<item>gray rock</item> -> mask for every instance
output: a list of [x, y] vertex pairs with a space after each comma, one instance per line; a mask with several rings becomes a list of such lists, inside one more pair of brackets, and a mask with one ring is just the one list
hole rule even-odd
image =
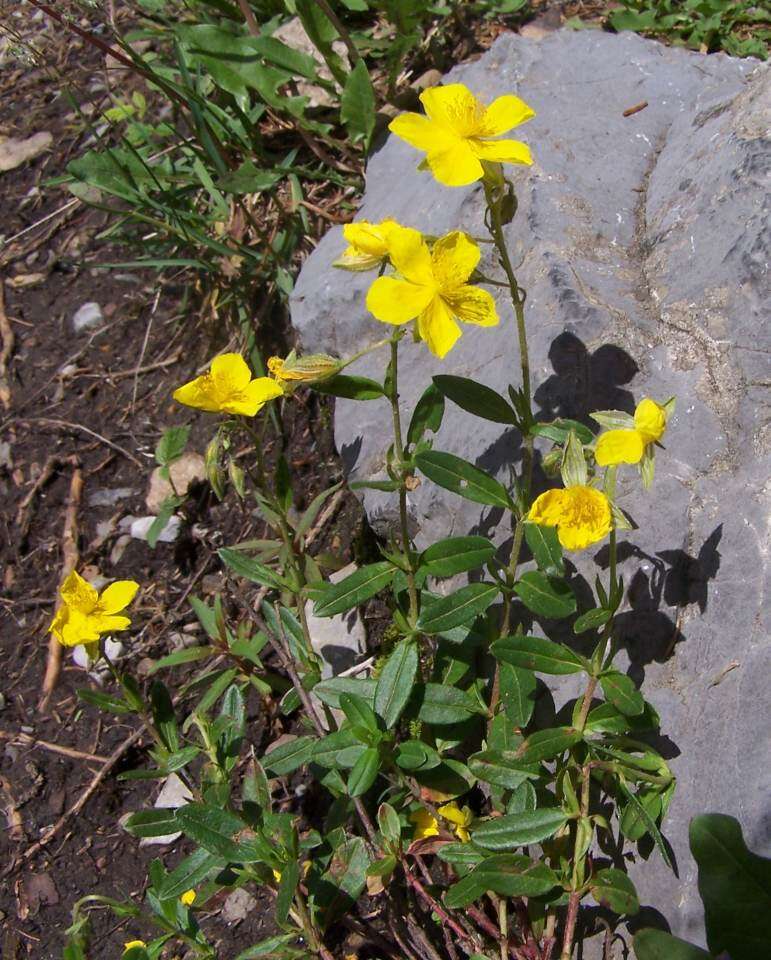
[[[149, 531], [156, 519], [155, 515], [138, 518], [131, 518], [130, 533], [131, 537], [141, 540], [147, 540]], [[173, 542], [178, 538], [182, 525], [182, 521], [180, 517], [176, 515], [172, 515], [164, 526], [158, 537], [158, 542]]]
[[72, 318], [73, 329], [75, 333], [80, 333], [100, 326], [104, 321], [103, 313], [99, 304], [95, 302], [89, 302], [82, 305], [75, 313]]
[[[655, 489], [643, 495], [632, 470], [623, 471], [619, 496], [640, 527], [626, 536], [621, 569], [630, 593], [619, 624], [625, 650], [619, 659], [662, 715], [663, 749], [680, 781], [664, 830], [678, 862], [679, 879], [653, 853], [646, 864], [634, 848], [630, 868], [644, 904], [666, 915], [674, 933], [703, 943], [702, 914], [686, 832], [692, 815], [707, 810], [737, 815], [752, 849], [769, 854], [769, 752], [766, 731], [769, 706], [766, 549], [768, 428], [761, 405], [770, 349], [762, 312], [766, 283], [763, 168], [768, 158], [768, 67], [719, 55], [703, 56], [624, 34], [563, 31], [535, 40], [505, 34], [481, 60], [451, 72], [486, 100], [513, 90], [533, 106], [539, 115], [517, 134], [531, 144], [536, 160], [532, 168], [511, 168], [521, 206], [506, 235], [524, 288], [537, 411], [544, 418], [560, 415], [586, 420], [588, 411], [612, 407], [630, 410], [641, 396], [678, 397], [677, 411], [658, 457]], [[373, 275], [347, 274], [329, 267], [344, 245], [338, 228], [328, 233], [300, 272], [291, 311], [304, 351], [350, 354], [387, 333], [364, 308], [364, 295]], [[483, 234], [481, 188], [446, 189], [415, 168], [421, 155], [392, 136], [370, 162], [361, 218], [376, 220], [389, 216], [433, 234], [456, 228]], [[461, 341], [442, 363], [419, 344], [400, 347], [402, 409], [410, 410], [435, 372], [472, 376], [500, 391], [520, 377], [511, 306], [499, 295], [500, 327], [492, 329], [465, 328]], [[382, 476], [391, 424], [385, 403], [336, 402], [336, 441], [353, 478]], [[495, 515], [424, 482], [409, 498], [419, 544], [473, 529], [505, 538]], [[434, 447], [456, 453], [503, 477], [519, 454], [515, 434], [455, 409], [446, 418]], [[396, 513], [392, 496], [368, 491], [363, 500], [370, 519], [389, 525]], [[606, 550], [593, 550], [575, 559], [590, 583], [606, 561]], [[384, 356], [362, 358], [352, 372], [381, 376]], [[567, 681], [551, 685], [558, 706], [576, 691]], [[625, 119], [624, 110], [643, 101], [649, 106]], [[488, 275], [496, 269], [488, 251], [482, 266]]]
[[[306, 615], [313, 649], [322, 659], [322, 677], [326, 679], [350, 669], [359, 661], [366, 648], [366, 638], [363, 621], [357, 609], [333, 617], [323, 618], [314, 616], [312, 602], [308, 601], [306, 605]], [[336, 583], [357, 570], [355, 564], [350, 564], [329, 577], [330, 582]]]
[[135, 495], [136, 491], [132, 488], [124, 487], [118, 487], [116, 488], [105, 488], [95, 491], [90, 495], [88, 500], [89, 506], [94, 507], [104, 506], [109, 507], [114, 506], [119, 502]]

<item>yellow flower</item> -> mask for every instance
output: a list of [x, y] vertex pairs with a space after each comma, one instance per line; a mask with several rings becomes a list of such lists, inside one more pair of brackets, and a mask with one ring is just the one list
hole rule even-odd
[[182, 904], [186, 906], [191, 906], [195, 902], [196, 898], [196, 892], [194, 889], [190, 889], [181, 894], [179, 899]]
[[[473, 820], [473, 814], [467, 806], [461, 808], [453, 801], [437, 808], [439, 814], [454, 825], [454, 831], [457, 837], [464, 843], [470, 841], [470, 833], [467, 829]], [[413, 840], [417, 840], [439, 835], [438, 821], [423, 807], [411, 814], [409, 818], [415, 825]]]
[[146, 948], [146, 943], [141, 940], [132, 940], [124, 943], [124, 953], [134, 948]]
[[437, 180], [447, 186], [463, 186], [479, 180], [484, 176], [483, 162], [533, 163], [529, 147], [520, 141], [491, 139], [535, 117], [535, 112], [517, 96], [509, 95], [498, 97], [486, 108], [464, 84], [450, 84], [426, 90], [419, 96], [427, 114], [405, 113], [398, 116], [388, 125], [391, 131], [414, 147], [426, 152], [426, 163]]
[[603, 466], [617, 465], [622, 463], [637, 464], [642, 460], [646, 447], [660, 440], [665, 431], [667, 423], [667, 410], [651, 399], [645, 398], [637, 405], [634, 416], [634, 429], [615, 429], [607, 431], [598, 438], [595, 451], [595, 458], [598, 465]]
[[557, 527], [559, 540], [563, 548], [574, 551], [584, 549], [592, 544], [601, 540], [609, 533], [612, 525], [612, 516], [610, 502], [605, 494], [591, 487], [582, 485], [575, 485], [562, 489], [551, 489], [540, 495], [533, 504], [528, 515], [529, 520], [540, 525]]
[[399, 228], [399, 224], [389, 218], [377, 224], [365, 220], [347, 224], [343, 227], [343, 235], [349, 245], [339, 259], [334, 262], [333, 266], [354, 271], [364, 271], [376, 268], [388, 257], [388, 240], [395, 228]]
[[71, 646], [92, 643], [98, 640], [101, 634], [124, 630], [132, 623], [128, 617], [116, 615], [132, 601], [139, 587], [135, 581], [118, 581], [111, 583], [101, 594], [73, 570], [66, 578], [60, 589], [61, 603], [48, 629], [63, 646]]
[[254, 416], [267, 401], [282, 395], [281, 387], [270, 377], [262, 377], [252, 380], [250, 369], [241, 355], [236, 353], [229, 353], [216, 357], [211, 364], [210, 371], [174, 391], [173, 398], [182, 404], [207, 411]]
[[369, 288], [366, 301], [367, 307], [379, 321], [399, 325], [417, 318], [417, 334], [437, 357], [443, 358], [456, 342], [461, 332], [455, 319], [483, 326], [496, 326], [499, 321], [494, 301], [489, 292], [466, 283], [480, 260], [480, 249], [464, 233], [456, 231], [439, 238], [431, 251], [422, 236], [417, 230], [403, 228], [393, 233], [389, 246], [390, 258], [400, 277], [378, 277]]
[[311, 383], [325, 380], [337, 374], [340, 370], [342, 365], [340, 360], [323, 354], [312, 354], [300, 357], [296, 356], [295, 351], [291, 351], [287, 358], [272, 357], [267, 361], [268, 370], [275, 379], [282, 382], [304, 382]]

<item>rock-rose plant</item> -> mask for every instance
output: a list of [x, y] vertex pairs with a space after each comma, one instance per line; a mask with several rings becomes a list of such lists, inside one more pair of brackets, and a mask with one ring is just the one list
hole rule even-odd
[[[175, 773], [186, 789], [178, 806], [137, 810], [122, 825], [137, 838], [184, 834], [186, 853], [168, 870], [159, 858], [152, 863], [145, 905], [107, 903], [128, 921], [127, 937], [140, 913], [161, 931], [154, 940], [127, 940], [128, 960], [161, 957], [172, 940], [202, 958], [220, 956], [198, 922], [224, 890], [263, 887], [273, 898], [276, 930], [238, 958], [342, 957], [353, 952], [363, 958], [572, 960], [578, 941], [593, 931], [584, 908], [599, 905], [620, 919], [639, 911], [636, 889], [621, 865], [623, 846], [647, 839], [669, 858], [659, 827], [676, 785], [666, 762], [645, 738], [659, 726], [656, 712], [630, 678], [613, 664], [618, 648], [614, 620], [626, 593], [617, 569], [617, 537], [632, 527], [616, 500], [617, 470], [638, 470], [646, 487], [674, 403], [642, 398], [634, 414], [605, 410], [592, 414], [600, 434], [578, 421], [538, 419], [533, 408], [524, 298], [505, 244], [504, 227], [516, 215], [516, 198], [502, 163], [531, 164], [526, 145], [496, 137], [535, 115], [523, 101], [508, 95], [485, 107], [461, 84], [424, 92], [425, 115], [405, 114], [390, 129], [426, 154], [426, 165], [440, 182], [452, 187], [480, 180], [486, 197], [487, 265], [479, 272], [481, 240], [457, 231], [437, 238], [391, 220], [347, 226], [337, 267], [374, 273], [366, 299], [375, 332], [389, 335], [361, 351], [388, 349], [380, 381], [341, 372], [356, 358], [294, 355], [269, 360], [270, 377], [254, 378], [241, 355], [215, 358], [208, 373], [174, 391], [178, 402], [212, 412], [215, 431], [207, 456], [210, 481], [220, 496], [229, 481], [251, 510], [256, 503], [271, 533], [264, 539], [219, 550], [233, 589], [213, 603], [190, 599], [208, 637], [206, 645], [178, 650], [155, 663], [148, 690], [111, 663], [121, 694], [89, 694], [108, 710], [139, 713], [153, 737], [150, 768], [134, 775], [164, 779]], [[298, 515], [284, 458], [267, 469], [262, 453], [272, 403], [289, 403], [306, 389], [390, 407], [393, 430], [383, 477], [357, 485], [392, 492], [400, 522], [380, 547], [382, 557], [334, 583], [326, 578], [325, 558], [309, 551], [318, 517], [338, 487], [325, 491]], [[484, 327], [501, 323], [489, 285], [508, 290], [516, 318], [512, 339], [521, 374], [505, 396], [474, 380], [441, 374], [441, 361], [461, 336], [485, 337]], [[378, 595], [387, 599], [390, 621], [376, 659], [324, 680], [309, 618], [343, 616]], [[406, 494], [422, 482], [501, 513], [500, 537], [453, 536], [419, 549], [412, 537]], [[519, 431], [523, 456], [508, 484], [435, 444], [435, 433], [455, 407]], [[102, 595], [67, 582], [53, 631], [65, 642], [93, 642], [107, 630], [129, 626], [117, 613], [131, 599], [129, 586], [107, 588]], [[426, 390], [405, 422], [399, 403], [399, 346], [407, 335], [425, 343]], [[596, 577], [594, 604], [579, 604], [568, 579], [564, 554], [602, 545], [606, 546], [608, 578]], [[574, 674], [581, 692], [548, 722], [535, 717], [540, 685]], [[280, 740], [247, 750], [247, 697], [259, 700]], [[194, 662], [197, 670], [175, 702], [157, 675]], [[84, 942], [92, 897], [78, 906], [68, 949], [73, 960]], [[184, 444], [173, 430], [159, 445], [158, 460], [166, 467]], [[555, 484], [535, 497], [532, 478], [537, 455]], [[254, 457], [234, 459], [235, 436], [254, 445]], [[365, 923], [355, 905], [368, 893]]]

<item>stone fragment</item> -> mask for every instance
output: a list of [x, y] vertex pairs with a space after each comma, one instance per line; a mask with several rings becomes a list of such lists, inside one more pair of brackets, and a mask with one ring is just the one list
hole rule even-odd
[[75, 313], [72, 318], [72, 324], [75, 333], [80, 333], [97, 327], [102, 324], [104, 319], [100, 305], [95, 302], [89, 302], [82, 305]]
[[135, 495], [136, 489], [125, 487], [119, 487], [117, 488], [104, 488], [93, 492], [89, 497], [88, 504], [92, 507], [110, 507], [114, 506], [119, 502]]
[[7, 138], [0, 137], [0, 173], [12, 170], [41, 154], [51, 146], [53, 139], [52, 134], [48, 132], [39, 132], [25, 139]]
[[221, 916], [227, 923], [234, 924], [242, 922], [257, 907], [257, 900], [245, 889], [242, 886], [231, 893], [225, 901], [221, 912]]
[[[767, 527], [769, 434], [766, 415], [769, 343], [767, 316], [767, 191], [762, 174], [769, 157], [769, 67], [756, 62], [671, 48], [627, 33], [555, 31], [536, 40], [504, 34], [479, 61], [456, 68], [445, 80], [464, 82], [486, 102], [513, 91], [533, 106], [538, 116], [513, 134], [532, 145], [534, 166], [506, 168], [516, 185], [520, 210], [505, 231], [526, 304], [537, 418], [572, 417], [591, 425], [590, 411], [613, 408], [631, 411], [640, 396], [677, 397], [677, 410], [657, 457], [655, 486], [645, 495], [632, 469], [621, 471], [620, 502], [640, 527], [621, 537], [621, 570], [629, 592], [618, 622], [622, 666], [661, 714], [661, 736], [655, 739], [678, 778], [678, 789], [663, 828], [678, 863], [679, 878], [659, 858], [631, 847], [630, 873], [651, 916], [664, 914], [676, 935], [704, 943], [701, 905], [687, 836], [690, 817], [708, 810], [738, 816], [751, 850], [771, 854], [767, 815], [771, 770], [767, 729], [769, 686]], [[331, 229], [305, 263], [292, 294], [292, 318], [304, 351], [349, 356], [388, 333], [363, 307], [373, 275], [344, 273], [329, 266], [345, 246], [339, 227]], [[432, 235], [459, 229], [484, 234], [482, 187], [445, 188], [416, 167], [423, 156], [393, 136], [371, 159], [359, 218], [377, 221], [389, 216]], [[471, 325], [443, 362], [407, 337], [400, 347], [400, 397], [405, 417], [436, 373], [470, 376], [505, 394], [508, 383], [520, 384], [514, 314], [502, 291], [496, 290], [501, 326], [482, 330]], [[387, 404], [336, 401], [336, 442], [352, 479], [383, 478], [391, 429]], [[408, 495], [418, 546], [471, 531], [508, 540], [495, 511], [469, 503], [425, 481]], [[451, 404], [434, 445], [505, 478], [522, 453], [517, 432], [464, 413]], [[573, 583], [585, 605], [596, 573], [607, 578], [607, 546], [570, 557], [578, 567]], [[372, 523], [385, 531], [398, 519], [395, 496], [366, 490], [363, 502]], [[358, 360], [349, 372], [380, 378], [385, 364], [381, 351]], [[571, 677], [549, 682], [558, 709], [579, 692]], [[492, 252], [485, 246], [480, 267], [487, 276], [499, 276]], [[584, 653], [588, 640], [574, 637], [568, 623], [563, 638]], [[625, 117], [624, 112], [644, 101], [648, 107]], [[537, 471], [537, 493], [550, 483]], [[739, 665], [712, 682], [734, 660]]]
[[[150, 529], [156, 518], [154, 515], [140, 518], [133, 518], [130, 528], [131, 537], [141, 540], [147, 540], [147, 536]], [[177, 538], [181, 529], [182, 521], [180, 517], [173, 514], [163, 528], [158, 538], [158, 542], [174, 542]]]
[[[154, 804], [154, 808], [176, 809], [193, 800], [193, 796], [188, 787], [176, 773], [172, 773], [166, 778]], [[175, 841], [182, 835], [180, 831], [173, 834], [144, 838], [140, 842], [141, 847], [156, 845], [166, 845]]]
[[[357, 609], [328, 618], [316, 617], [313, 612], [313, 603], [309, 601], [306, 604], [306, 614], [313, 650], [323, 659], [322, 677], [326, 679], [350, 668], [358, 661], [366, 648], [366, 637], [363, 622]], [[329, 579], [331, 583], [336, 583], [355, 572], [357, 566], [352, 563], [331, 575]]]
[[196, 452], [186, 452], [169, 466], [171, 482], [162, 475], [160, 467], [156, 467], [151, 474], [145, 502], [149, 512], [157, 515], [160, 511], [163, 502], [176, 491], [180, 496], [184, 496], [192, 485], [206, 479], [206, 474], [204, 458]]
[[[320, 78], [329, 81], [334, 79], [322, 55], [308, 35], [299, 17], [293, 17], [273, 32], [272, 36], [293, 49], [312, 57], [318, 65], [317, 73]], [[297, 95], [309, 97], [309, 107], [330, 106], [335, 102], [335, 98], [330, 91], [319, 85], [298, 76], [295, 80]], [[336, 39], [332, 44], [332, 48], [336, 55], [340, 57], [346, 69], [350, 69], [347, 50], [344, 43]]]

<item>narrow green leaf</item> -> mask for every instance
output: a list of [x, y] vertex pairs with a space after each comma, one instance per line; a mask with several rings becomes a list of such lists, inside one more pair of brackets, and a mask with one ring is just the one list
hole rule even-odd
[[501, 507], [508, 510], [514, 509], [508, 493], [503, 485], [483, 471], [466, 461], [451, 454], [437, 451], [427, 451], [416, 455], [415, 462], [419, 470], [438, 485], [474, 502]]
[[538, 731], [530, 735], [523, 743], [517, 752], [519, 759], [531, 763], [549, 760], [559, 756], [582, 739], [582, 734], [579, 730], [568, 727], [559, 727]]
[[407, 433], [407, 444], [413, 446], [418, 443], [427, 430], [436, 433], [441, 425], [445, 408], [444, 397], [432, 383], [422, 394], [415, 407], [412, 415]]
[[558, 878], [554, 871], [546, 864], [522, 855], [508, 854], [498, 854], [484, 859], [462, 880], [451, 887], [445, 897], [447, 907], [456, 908], [467, 906], [486, 891], [491, 891], [505, 897], [534, 897], [546, 894], [558, 884]]
[[416, 643], [410, 640], [402, 640], [395, 648], [382, 668], [376, 685], [374, 707], [376, 712], [383, 720], [387, 729], [394, 728], [412, 693], [419, 662], [419, 656]]
[[648, 812], [634, 793], [627, 785], [624, 780], [619, 778], [617, 782], [618, 789], [622, 792], [629, 802], [636, 808], [638, 816], [644, 822], [656, 845], [665, 863], [673, 870], [673, 865], [663, 837], [655, 821], [649, 816]]
[[336, 376], [313, 384], [312, 389], [319, 393], [335, 396], [341, 398], [362, 401], [372, 400], [382, 398], [384, 394], [382, 385], [371, 379], [358, 376], [339, 374]]
[[169, 428], [164, 432], [155, 449], [155, 458], [157, 463], [162, 466], [168, 466], [181, 456], [187, 443], [191, 428], [187, 426]]
[[580, 672], [585, 669], [582, 659], [568, 647], [540, 637], [513, 635], [496, 641], [490, 646], [494, 656], [500, 661], [517, 667], [553, 675], [566, 675]]
[[411, 771], [430, 769], [439, 765], [441, 758], [434, 748], [419, 740], [408, 740], [397, 744], [395, 755], [395, 763], [403, 769]]
[[290, 861], [283, 864], [280, 871], [281, 877], [278, 888], [275, 906], [275, 915], [276, 923], [280, 926], [286, 924], [300, 878], [300, 868], [297, 861]]
[[506, 717], [515, 727], [524, 728], [530, 720], [534, 711], [537, 680], [532, 670], [513, 665], [507, 662], [501, 662], [499, 674], [500, 698]]
[[248, 580], [270, 588], [280, 590], [285, 588], [285, 583], [275, 572], [255, 559], [247, 557], [237, 550], [230, 548], [222, 548], [217, 552], [220, 558], [226, 566], [236, 574]]
[[627, 716], [637, 716], [643, 713], [645, 702], [643, 697], [631, 678], [617, 671], [608, 671], [600, 676], [600, 684], [607, 699], [621, 712]]
[[472, 832], [472, 838], [475, 843], [488, 849], [501, 850], [536, 843], [554, 835], [569, 820], [561, 809], [540, 808], [534, 811], [513, 815], [509, 815], [481, 822]]
[[225, 859], [215, 855], [202, 848], [200, 848], [182, 861], [178, 865], [165, 879], [163, 885], [156, 892], [160, 900], [175, 900], [184, 892], [199, 885], [215, 869], [221, 869], [225, 864]]
[[713, 960], [712, 954], [694, 945], [663, 931], [656, 929], [644, 929], [635, 934], [633, 942], [634, 952], [637, 960]]
[[488, 538], [479, 536], [465, 536], [445, 539], [434, 544], [422, 553], [419, 564], [430, 576], [442, 578], [450, 577], [463, 572], [481, 567], [495, 555], [496, 548]]
[[205, 646], [197, 646], [180, 649], [154, 662], [146, 673], [150, 676], [162, 669], [183, 664], [197, 661], [211, 656], [217, 649], [212, 646], [207, 645]]
[[374, 596], [389, 584], [394, 574], [394, 568], [389, 561], [381, 561], [360, 568], [338, 583], [325, 585], [322, 594], [316, 601], [314, 608], [315, 616], [328, 617], [344, 612]]
[[528, 609], [540, 616], [551, 619], [558, 619], [567, 617], [576, 611], [576, 599], [569, 585], [565, 581], [549, 578], [539, 571], [530, 571], [523, 574], [520, 579], [515, 585], [514, 590]]
[[418, 718], [426, 723], [439, 725], [460, 723], [475, 715], [482, 713], [482, 708], [476, 698], [466, 691], [456, 688], [433, 683], [426, 683], [421, 689], [419, 685], [417, 699], [419, 703]]
[[345, 693], [356, 693], [372, 705], [374, 704], [376, 681], [372, 679], [349, 677], [334, 677], [316, 684], [313, 689], [314, 694], [325, 704], [336, 709], [340, 709], [340, 694]]
[[539, 764], [522, 762], [513, 752], [486, 750], [474, 754], [469, 758], [468, 763], [470, 769], [475, 776], [488, 783], [508, 789], [516, 789], [520, 784], [529, 779], [538, 779], [540, 771]]
[[375, 124], [375, 96], [367, 67], [363, 59], [359, 59], [347, 79], [340, 99], [340, 116], [353, 142], [363, 141], [364, 147], [368, 147]]
[[380, 758], [377, 748], [371, 747], [364, 750], [352, 768], [348, 780], [348, 789], [350, 797], [358, 797], [365, 793], [373, 784], [377, 776], [380, 764]]
[[232, 862], [253, 862], [260, 859], [257, 849], [247, 843], [240, 844], [236, 839], [241, 832], [247, 830], [247, 823], [230, 811], [202, 803], [191, 803], [179, 808], [176, 817], [177, 828], [211, 854]]
[[597, 902], [617, 914], [622, 915], [632, 916], [639, 912], [639, 902], [636, 890], [630, 878], [624, 871], [614, 868], [608, 868], [599, 871], [593, 878], [591, 884], [591, 892]]
[[499, 594], [499, 587], [495, 584], [481, 582], [468, 584], [451, 594], [424, 605], [416, 625], [416, 629], [427, 634], [440, 634], [467, 623], [486, 610]]
[[576, 619], [573, 626], [574, 633], [578, 635], [590, 629], [596, 629], [602, 626], [608, 622], [612, 616], [612, 611], [601, 607], [587, 611]]
[[170, 808], [157, 808], [149, 810], [139, 811], [129, 816], [122, 824], [123, 828], [134, 837], [155, 837], [176, 834], [180, 829], [179, 825], [176, 820], [176, 809]]
[[380, 730], [377, 717], [371, 706], [361, 697], [355, 694], [343, 693], [340, 697], [340, 706], [346, 717], [352, 731], [359, 741], [372, 745], [380, 739]]
[[540, 570], [550, 576], [563, 576], [564, 570], [563, 551], [559, 539], [556, 527], [543, 526], [535, 523], [525, 522], [524, 527], [526, 541]]
[[271, 937], [246, 949], [238, 954], [235, 960], [285, 960], [289, 957], [300, 957], [305, 951], [296, 950], [290, 945], [298, 939], [295, 933]]
[[494, 390], [471, 379], [450, 375], [438, 375], [433, 377], [433, 382], [446, 398], [450, 399], [464, 410], [492, 422], [510, 425], [517, 425], [517, 416], [507, 401]]
[[317, 742], [315, 738], [308, 736], [298, 736], [277, 746], [263, 757], [263, 767], [274, 776], [281, 776], [291, 773], [309, 761]]
[[570, 432], [574, 431], [580, 441], [585, 444], [592, 443], [594, 436], [590, 429], [577, 421], [563, 418], [559, 418], [549, 423], [537, 423], [530, 429], [533, 435], [546, 437], [559, 444], [567, 442]]

